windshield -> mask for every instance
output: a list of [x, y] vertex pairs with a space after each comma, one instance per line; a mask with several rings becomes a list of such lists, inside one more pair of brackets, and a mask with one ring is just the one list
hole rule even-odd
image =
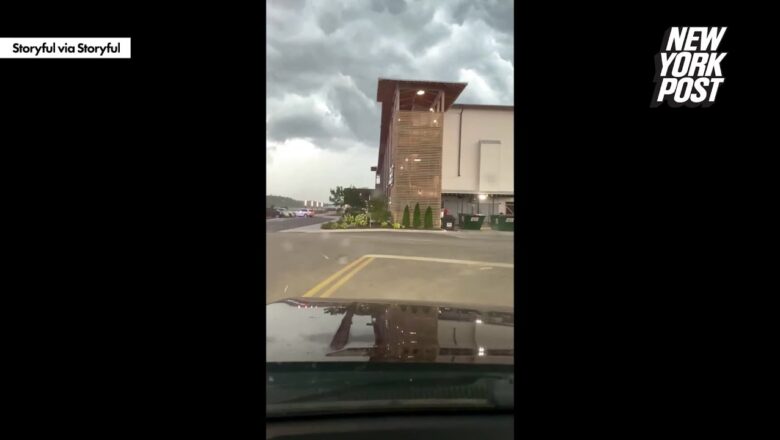
[[[513, 31], [511, 2], [380, 2], [270, 1], [267, 11], [267, 92], [266, 299], [267, 417], [350, 414], [359, 412], [506, 411], [514, 407], [514, 180]], [[471, 7], [480, 14], [464, 13]]]

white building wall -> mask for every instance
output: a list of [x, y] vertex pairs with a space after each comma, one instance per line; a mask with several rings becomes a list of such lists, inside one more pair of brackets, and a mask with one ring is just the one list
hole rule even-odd
[[[459, 193], [474, 194], [482, 192], [492, 194], [514, 194], [514, 135], [513, 131], [514, 117], [512, 110], [483, 109], [475, 108], [454, 108], [447, 111], [444, 116], [442, 172], [442, 193]], [[462, 111], [462, 132], [460, 176], [458, 176], [458, 150], [459, 118]], [[480, 160], [482, 156], [491, 157], [492, 163], [490, 170], [480, 170]], [[479, 141], [500, 141], [500, 145], [496, 148], [495, 144], [482, 144], [487, 148], [492, 148], [496, 151], [483, 152]], [[489, 182], [483, 177], [490, 175]], [[482, 183], [480, 179], [481, 172], [483, 176]]]

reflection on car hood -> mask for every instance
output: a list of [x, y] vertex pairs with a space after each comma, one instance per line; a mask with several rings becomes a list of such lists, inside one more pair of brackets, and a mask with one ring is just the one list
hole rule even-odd
[[513, 364], [514, 316], [512, 307], [469, 306], [407, 301], [371, 300], [339, 300], [304, 298], [291, 298], [266, 305], [267, 333], [266, 348], [267, 362], [425, 362], [495, 364]]

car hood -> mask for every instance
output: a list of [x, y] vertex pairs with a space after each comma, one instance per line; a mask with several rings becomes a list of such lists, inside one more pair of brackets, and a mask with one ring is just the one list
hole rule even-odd
[[303, 298], [290, 298], [266, 305], [267, 330], [266, 349], [267, 362], [401, 362], [495, 364], [514, 364], [514, 315], [512, 307], [492, 307], [408, 301], [368, 300], [338, 300]]

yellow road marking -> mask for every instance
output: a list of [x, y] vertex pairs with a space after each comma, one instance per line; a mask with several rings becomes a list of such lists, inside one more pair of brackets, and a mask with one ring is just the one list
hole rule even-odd
[[344, 284], [350, 279], [357, 273], [364, 268], [374, 260], [374, 258], [369, 257], [352, 271], [343, 277], [337, 282], [332, 286], [320, 295], [321, 298], [325, 298], [330, 296], [333, 292]]
[[328, 284], [353, 267], [366, 258], [365, 256], [362, 256], [346, 266], [327, 278], [322, 281], [313, 287], [303, 294], [303, 297], [310, 297], [316, 294], [320, 290]]
[[512, 268], [515, 266], [510, 263], [486, 262], [482, 261], [447, 259], [424, 257], [392, 255], [368, 254], [363, 257], [393, 259], [417, 261], [434, 262], [440, 263], [459, 264], [471, 265], [488, 266], [506, 268]]
[[[514, 268], [514, 265], [510, 263], [486, 262], [482, 261], [446, 259], [438, 258], [407, 256], [372, 254], [368, 254], [360, 257], [316, 285], [303, 294], [303, 297], [313, 297], [326, 286], [338, 279], [339, 280], [319, 296], [324, 298], [329, 296], [348, 281], [361, 270], [376, 258], [432, 262], [455, 264], [475, 265], [505, 268]], [[337, 279], [342, 276], [344, 274], [343, 278]]]

